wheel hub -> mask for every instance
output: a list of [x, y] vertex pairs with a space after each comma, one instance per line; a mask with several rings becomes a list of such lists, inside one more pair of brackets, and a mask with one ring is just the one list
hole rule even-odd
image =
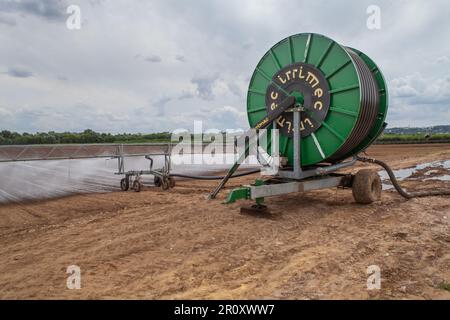
[[[329, 85], [326, 79], [320, 70], [309, 64], [303, 63], [296, 63], [287, 66], [278, 71], [272, 79], [275, 84], [268, 85], [265, 96], [267, 112], [270, 113], [274, 107], [286, 98], [286, 93], [295, 97], [297, 102], [296, 106], [303, 106], [307, 112], [301, 112], [301, 119], [300, 126], [301, 136], [305, 137], [319, 129], [328, 112], [330, 103]], [[292, 112], [286, 112], [277, 119], [277, 126], [281, 134], [289, 137], [293, 137], [293, 117]]]

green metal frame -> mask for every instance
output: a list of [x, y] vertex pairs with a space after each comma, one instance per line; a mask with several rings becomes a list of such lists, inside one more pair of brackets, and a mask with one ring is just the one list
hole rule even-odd
[[[238, 200], [247, 200], [251, 199], [251, 190], [249, 186], [241, 186], [243, 187], [236, 188], [230, 191], [227, 198], [224, 202], [224, 204], [228, 204], [236, 202]], [[254, 185], [255, 186], [261, 186], [265, 184], [264, 180], [258, 179], [256, 179]], [[264, 197], [260, 197], [255, 199], [257, 205], [262, 205], [264, 202]]]
[[250, 198], [250, 188], [245, 186], [241, 186], [243, 187], [236, 188], [230, 191], [227, 198], [224, 202], [226, 204], [228, 204], [236, 202], [238, 200], [249, 200]]

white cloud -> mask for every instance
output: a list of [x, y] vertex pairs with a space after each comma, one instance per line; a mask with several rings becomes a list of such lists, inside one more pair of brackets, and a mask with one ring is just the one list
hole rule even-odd
[[388, 119], [397, 126], [428, 126], [434, 124], [446, 124], [450, 123], [450, 77], [442, 78], [425, 77], [419, 72], [414, 73], [400, 78], [393, 79], [389, 84], [391, 89], [391, 106]]
[[449, 58], [446, 56], [439, 56], [434, 62], [434, 64], [439, 65], [441, 65], [446, 64], [450, 62], [450, 58]]
[[5, 108], [0, 107], [0, 118], [6, 119], [4, 118], [8, 117], [8, 119], [11, 115], [12, 117], [12, 112]]
[[441, 103], [450, 105], [450, 77], [444, 78], [423, 77], [420, 73], [416, 72], [416, 73], [399, 78], [394, 79], [390, 81], [391, 95], [393, 98], [406, 99], [413, 104], [431, 104]]
[[20, 67], [9, 67], [7, 71], [5, 73], [12, 77], [21, 78], [27, 78], [33, 76], [33, 73], [30, 71]]

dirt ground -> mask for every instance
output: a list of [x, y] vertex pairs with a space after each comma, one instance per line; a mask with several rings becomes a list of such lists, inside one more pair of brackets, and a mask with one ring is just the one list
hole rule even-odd
[[[450, 299], [450, 292], [443, 288], [450, 280], [450, 197], [435, 197], [406, 200], [393, 191], [383, 191], [381, 200], [370, 205], [355, 204], [350, 190], [333, 189], [269, 198], [265, 201], [272, 211], [270, 215], [259, 217], [240, 214], [240, 207], [251, 204], [247, 201], [229, 205], [221, 204], [227, 192], [223, 192], [217, 200], [207, 201], [205, 196], [218, 182], [178, 181], [176, 188], [168, 192], [149, 187], [142, 192], [118, 192], [82, 195], [31, 203], [0, 205], [0, 299], [81, 299], [137, 298], [150, 299], [246, 299], [250, 298], [299, 299]], [[368, 150], [368, 155], [385, 160], [397, 169], [425, 162], [450, 158], [450, 145], [399, 145], [375, 146]], [[409, 189], [427, 189], [450, 188], [450, 183], [431, 179], [421, 183], [411, 179], [401, 183]], [[70, 264], [81, 267], [81, 290], [70, 290], [66, 288], [67, 268]], [[367, 290], [367, 267], [375, 264], [381, 269], [381, 290]], [[252, 181], [254, 177], [234, 179], [227, 189]]]

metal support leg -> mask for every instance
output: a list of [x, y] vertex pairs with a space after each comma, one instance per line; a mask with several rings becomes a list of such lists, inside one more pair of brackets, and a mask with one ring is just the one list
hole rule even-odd
[[117, 146], [117, 150], [118, 168], [118, 173], [116, 174], [123, 174], [124, 172], [124, 162], [123, 149], [123, 145], [119, 145]]
[[296, 109], [293, 113], [294, 123], [294, 176], [299, 178], [302, 170], [301, 167], [301, 147], [300, 142], [301, 144], [300, 129], [300, 111]]
[[304, 178], [304, 174], [301, 167], [301, 144], [300, 121], [300, 116], [301, 108], [292, 109], [293, 114], [294, 130], [293, 137], [294, 141], [293, 170], [289, 171], [280, 171], [279, 174], [280, 177], [292, 179], [300, 179]]
[[117, 174], [123, 174], [124, 172], [124, 158], [123, 156], [119, 156], [117, 157], [118, 161], [118, 170]]

